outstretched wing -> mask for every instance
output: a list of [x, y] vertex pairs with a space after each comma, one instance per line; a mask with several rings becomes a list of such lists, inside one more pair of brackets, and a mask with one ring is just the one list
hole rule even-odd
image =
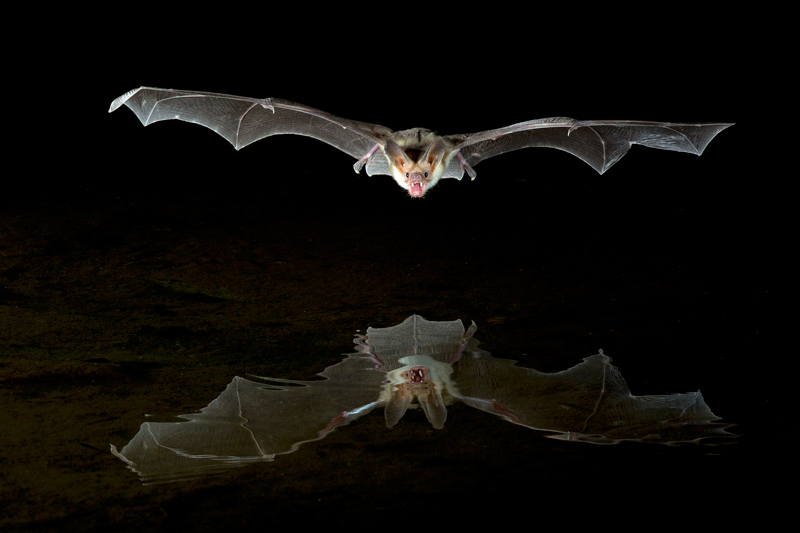
[[112, 102], [109, 112], [113, 112], [124, 104], [133, 111], [145, 126], [158, 121], [174, 119], [202, 125], [213, 130], [226, 139], [238, 150], [260, 139], [279, 134], [293, 134], [311, 137], [327, 143], [358, 159], [362, 159], [375, 153], [376, 145], [383, 145], [385, 136], [392, 132], [386, 127], [340, 118], [313, 108], [285, 100], [274, 98], [259, 99], [204, 92], [197, 92], [141, 87], [124, 94]]
[[508, 421], [534, 429], [558, 432], [550, 438], [606, 444], [612, 444], [627, 440], [637, 440], [667, 444], [694, 441], [709, 437], [727, 437], [726, 424], [713, 423], [720, 418], [712, 413], [699, 392], [684, 394], [633, 396], [621, 375], [608, 356], [601, 353], [584, 359], [582, 363], [563, 371], [551, 374], [516, 366], [515, 361], [492, 358], [487, 352], [473, 352], [471, 357], [461, 358], [458, 373], [454, 374], [461, 400], [473, 407], [496, 415]]
[[627, 153], [633, 143], [657, 149], [691, 153], [700, 155], [708, 144], [720, 132], [733, 124], [725, 123], [697, 123], [683, 124], [635, 121], [580, 121], [565, 117], [555, 117], [524, 122], [501, 128], [468, 135], [456, 146], [468, 165], [473, 166], [484, 160], [507, 152], [530, 147], [548, 147], [563, 150], [578, 157], [602, 174]]
[[386, 373], [375, 370], [376, 363], [370, 357], [354, 354], [320, 374], [328, 379], [319, 381], [300, 381], [266, 378], [267, 383], [259, 383], [236, 376], [222, 394], [199, 413], [182, 415], [183, 422], [144, 422], [135, 437], [120, 451], [112, 446], [112, 453], [124, 461], [148, 483], [184, 479], [256, 462], [271, 461], [275, 455], [294, 452], [304, 443], [324, 438], [331, 431], [369, 412], [378, 405]]

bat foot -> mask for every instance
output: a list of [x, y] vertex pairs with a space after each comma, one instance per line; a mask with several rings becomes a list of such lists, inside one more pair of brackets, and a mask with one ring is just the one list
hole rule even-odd
[[471, 180], [475, 179], [477, 175], [476, 171], [472, 168], [460, 152], [457, 154], [461, 165], [462, 169], [469, 175]]
[[353, 167], [356, 173], [359, 174], [364, 165], [368, 163], [377, 150], [380, 148], [381, 144], [376, 144], [371, 150], [354, 164]]

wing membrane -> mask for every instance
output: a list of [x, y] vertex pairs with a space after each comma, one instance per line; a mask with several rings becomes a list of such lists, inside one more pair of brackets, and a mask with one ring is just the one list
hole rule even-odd
[[109, 113], [124, 105], [131, 109], [145, 126], [162, 120], [179, 120], [205, 126], [222, 136], [238, 150], [258, 140], [277, 134], [293, 134], [307, 136], [323, 141], [359, 160], [377, 144], [383, 144], [383, 138], [392, 131], [382, 126], [344, 119], [307, 106], [276, 98], [259, 99], [204, 92], [195, 92], [141, 87], [124, 94], [112, 102]]
[[581, 159], [601, 174], [605, 172], [625, 155], [634, 143], [657, 149], [691, 153], [699, 156], [717, 134], [733, 124], [716, 123], [679, 124], [641, 121], [579, 121], [563, 116], [524, 122], [506, 127], [468, 135], [457, 147], [468, 164], [472, 166], [488, 158], [519, 149], [533, 147], [548, 147], [563, 150]]

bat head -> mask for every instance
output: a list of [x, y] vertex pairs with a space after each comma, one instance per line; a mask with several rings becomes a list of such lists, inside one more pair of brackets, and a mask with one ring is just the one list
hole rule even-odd
[[407, 145], [405, 149], [392, 139], [387, 140], [384, 151], [390, 163], [393, 177], [400, 186], [408, 191], [412, 197], [421, 197], [439, 181], [445, 169], [446, 165], [441, 164], [447, 150], [446, 144], [442, 138], [434, 135], [422, 137], [422, 142]]
[[385, 404], [385, 415], [387, 427], [392, 427], [398, 423], [408, 408], [420, 407], [434, 428], [441, 429], [447, 417], [446, 406], [453, 402], [453, 394], [454, 386], [449, 378], [453, 368], [445, 363], [435, 360], [425, 355], [417, 355], [399, 359], [405, 366], [388, 373], [386, 388], [381, 399]]

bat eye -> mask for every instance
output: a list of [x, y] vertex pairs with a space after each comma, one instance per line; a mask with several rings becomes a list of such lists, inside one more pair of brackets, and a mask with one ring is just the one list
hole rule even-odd
[[406, 173], [406, 178], [410, 177], [409, 176], [409, 173]]
[[427, 179], [428, 176], [428, 173], [426, 172], [425, 171], [424, 175]]

